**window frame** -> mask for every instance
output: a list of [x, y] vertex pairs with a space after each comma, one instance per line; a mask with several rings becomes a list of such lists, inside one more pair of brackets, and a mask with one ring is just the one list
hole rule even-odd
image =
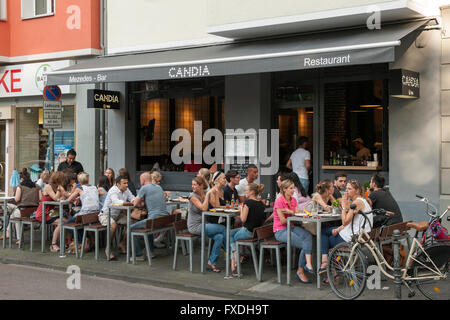
[[0, 0], [0, 21], [7, 21], [7, 0]]
[[[43, 0], [47, 2], [47, 13], [37, 15], [36, 12], [36, 1], [38, 0], [21, 0], [21, 19], [24, 20], [46, 17], [55, 15], [55, 0]], [[24, 5], [28, 5], [27, 9]], [[32, 5], [32, 8], [28, 7]], [[23, 9], [26, 8], [26, 10]]]

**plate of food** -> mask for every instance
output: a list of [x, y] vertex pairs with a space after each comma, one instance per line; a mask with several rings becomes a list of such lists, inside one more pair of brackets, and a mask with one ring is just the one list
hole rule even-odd
[[225, 209], [224, 212], [229, 213], [237, 213], [241, 211], [237, 209], [233, 209], [229, 208], [231, 209]]
[[214, 212], [222, 212], [226, 209], [220, 208], [212, 208], [214, 209], [210, 209], [209, 211]]

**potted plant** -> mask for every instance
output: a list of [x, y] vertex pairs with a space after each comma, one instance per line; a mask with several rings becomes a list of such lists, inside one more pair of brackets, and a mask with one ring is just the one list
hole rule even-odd
[[332, 203], [332, 213], [335, 214], [340, 214], [340, 206], [341, 204], [339, 200], [338, 199]]

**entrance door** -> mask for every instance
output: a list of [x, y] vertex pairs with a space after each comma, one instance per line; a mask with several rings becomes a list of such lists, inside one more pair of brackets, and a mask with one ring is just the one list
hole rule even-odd
[[6, 177], [7, 173], [6, 162], [6, 122], [0, 122], [0, 195], [4, 195], [6, 191]]
[[[277, 129], [279, 129], [279, 143], [280, 169], [285, 169], [288, 161], [292, 152], [296, 150], [298, 138], [305, 135], [308, 139], [308, 149], [311, 155], [311, 161], [314, 157], [314, 141], [318, 137], [314, 137], [314, 112], [316, 108], [317, 100], [316, 98], [317, 94], [316, 90], [317, 86], [313, 81], [308, 82], [284, 78], [280, 75], [276, 85], [275, 101], [276, 115], [275, 120]], [[313, 178], [312, 172], [310, 172], [310, 190], [307, 192], [312, 193]]]

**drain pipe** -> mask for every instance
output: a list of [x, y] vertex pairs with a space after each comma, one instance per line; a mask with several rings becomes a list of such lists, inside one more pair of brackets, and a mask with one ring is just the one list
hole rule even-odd
[[[100, 164], [99, 168], [100, 172], [100, 177], [104, 173], [106, 166], [107, 157], [106, 156], [106, 110], [102, 109], [100, 112], [101, 134], [101, 138], [100, 145], [101, 143], [100, 158]], [[101, 48], [102, 56], [106, 56], [105, 35], [106, 30], [105, 25], [105, 16], [106, 18], [105, 12], [106, 0], [100, 0], [100, 44]], [[106, 83], [101, 82], [100, 86], [101, 91], [106, 89]]]

